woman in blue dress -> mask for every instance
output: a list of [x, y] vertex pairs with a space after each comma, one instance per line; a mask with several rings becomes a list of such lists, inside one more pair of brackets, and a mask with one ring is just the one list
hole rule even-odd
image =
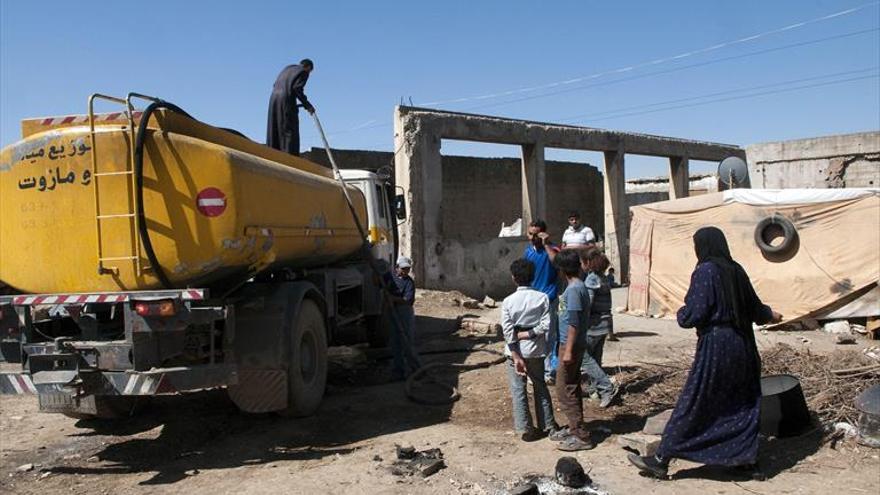
[[669, 459], [680, 458], [704, 464], [756, 470], [758, 446], [761, 364], [752, 325], [781, 321], [782, 316], [761, 302], [754, 290], [744, 269], [732, 259], [726, 239], [722, 231], [714, 227], [706, 227], [698, 230], [693, 237], [698, 263], [692, 275], [684, 306], [677, 313], [678, 324], [684, 328], [696, 328], [698, 336], [696, 355], [682, 392], [663, 433], [661, 444], [654, 456], [638, 456], [630, 453], [629, 460], [643, 472], [661, 478], [666, 478]]

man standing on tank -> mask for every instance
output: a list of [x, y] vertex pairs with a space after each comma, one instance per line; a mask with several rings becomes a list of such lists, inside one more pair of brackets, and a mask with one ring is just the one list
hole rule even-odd
[[314, 65], [310, 59], [303, 59], [299, 64], [289, 65], [282, 70], [275, 81], [269, 104], [268, 115], [266, 144], [271, 147], [298, 156], [300, 142], [297, 99], [309, 113], [313, 114], [315, 110], [304, 93], [304, 89]]

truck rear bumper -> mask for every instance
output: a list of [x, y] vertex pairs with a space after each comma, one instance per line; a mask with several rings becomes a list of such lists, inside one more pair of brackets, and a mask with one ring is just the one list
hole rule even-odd
[[32, 375], [26, 372], [0, 372], [0, 394], [54, 394], [138, 396], [147, 396], [205, 389], [237, 384], [238, 380], [236, 367], [232, 365], [219, 364], [188, 367], [161, 368], [143, 372], [124, 371], [116, 372], [86, 370], [76, 371], [42, 371]]
[[11, 372], [5, 371], [0, 373], [0, 395], [35, 394], [37, 391], [29, 374], [21, 372]]

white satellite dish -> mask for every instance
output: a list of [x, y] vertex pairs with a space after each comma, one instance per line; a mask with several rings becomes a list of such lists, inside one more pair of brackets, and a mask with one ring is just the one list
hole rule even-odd
[[719, 180], [729, 188], [734, 188], [747, 184], [748, 180], [748, 165], [744, 160], [736, 156], [732, 156], [720, 161], [718, 168], [718, 174]]

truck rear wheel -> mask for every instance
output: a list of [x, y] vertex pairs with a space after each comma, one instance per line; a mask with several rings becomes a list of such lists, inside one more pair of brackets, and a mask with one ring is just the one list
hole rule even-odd
[[313, 414], [320, 404], [326, 387], [327, 371], [327, 335], [324, 315], [314, 301], [305, 298], [301, 304], [290, 335], [290, 353], [288, 367], [288, 408], [282, 412], [285, 416], [300, 417]]

